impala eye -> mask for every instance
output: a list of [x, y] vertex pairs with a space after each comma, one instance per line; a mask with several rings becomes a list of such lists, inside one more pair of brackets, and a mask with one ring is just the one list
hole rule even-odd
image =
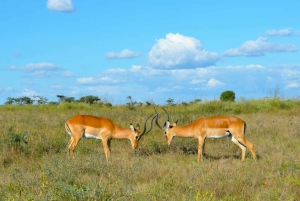
[[138, 140], [138, 136], [135, 136], [135, 139]]
[[167, 135], [167, 132], [165, 132], [165, 135]]

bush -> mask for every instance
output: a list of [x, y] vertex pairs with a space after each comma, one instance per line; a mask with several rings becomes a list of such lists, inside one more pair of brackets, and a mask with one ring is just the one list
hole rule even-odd
[[232, 91], [229, 90], [225, 91], [221, 94], [220, 99], [222, 101], [235, 101], [235, 93]]

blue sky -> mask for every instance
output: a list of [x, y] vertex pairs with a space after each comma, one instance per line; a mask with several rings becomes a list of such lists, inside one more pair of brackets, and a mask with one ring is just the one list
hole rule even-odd
[[132, 100], [140, 102], [152, 101], [158, 104], [163, 104], [171, 97], [175, 103], [187, 102], [197, 99], [207, 100], [218, 99], [222, 91], [231, 90], [235, 92], [237, 99], [243, 97], [247, 99], [271, 96], [275, 89], [285, 98], [299, 97], [300, 93], [300, 0], [274, 1], [205, 1], [168, 1], [100, 1], [54, 0], [26, 1], [10, 0], [0, 2], [0, 75], [0, 104], [4, 103], [9, 96], [15, 98], [25, 96], [32, 97], [36, 95], [45, 97], [50, 101], [58, 101], [56, 95], [79, 98], [88, 95], [95, 95], [114, 104], [122, 104], [128, 101], [127, 97], [131, 96]]

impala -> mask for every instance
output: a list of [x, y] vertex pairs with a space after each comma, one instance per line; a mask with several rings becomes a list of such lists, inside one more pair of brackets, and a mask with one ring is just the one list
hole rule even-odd
[[198, 151], [198, 156], [197, 161], [203, 160], [202, 154], [206, 137], [207, 138], [221, 138], [228, 137], [237, 145], [241, 148], [242, 152], [242, 156], [241, 160], [244, 161], [245, 157], [246, 148], [249, 148], [255, 161], [256, 161], [256, 156], [253, 144], [252, 144], [247, 140], [245, 139], [245, 135], [246, 123], [241, 119], [236, 117], [230, 116], [201, 117], [192, 123], [185, 126], [177, 126], [177, 122], [170, 124], [168, 112], [163, 108], [167, 116], [167, 118], [163, 127], [158, 123], [158, 113], [154, 107], [156, 114], [156, 124], [160, 129], [164, 131], [166, 137], [166, 141], [169, 146], [174, 136], [186, 137], [190, 137], [197, 138], [199, 142]]
[[74, 151], [79, 141], [82, 137], [86, 138], [101, 139], [102, 141], [105, 154], [106, 158], [106, 161], [108, 161], [110, 156], [110, 143], [111, 139], [130, 139], [131, 143], [133, 149], [137, 149], [139, 141], [143, 135], [149, 132], [152, 128], [152, 124], [155, 117], [155, 115], [152, 119], [150, 128], [146, 131], [146, 125], [148, 120], [152, 115], [147, 118], [144, 123], [144, 129], [141, 133], [139, 124], [138, 123], [135, 129], [131, 123], [130, 125], [130, 129], [121, 128], [108, 118], [98, 117], [87, 115], [76, 115], [65, 122], [65, 128], [67, 132], [71, 137], [70, 142], [68, 148], [69, 152], [73, 159], [75, 159], [74, 155]]

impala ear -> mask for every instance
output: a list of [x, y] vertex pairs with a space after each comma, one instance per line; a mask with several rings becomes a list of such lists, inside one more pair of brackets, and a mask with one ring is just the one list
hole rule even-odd
[[136, 129], [140, 130], [140, 126], [137, 122]]
[[135, 129], [131, 123], [130, 125], [130, 129], [135, 133]]
[[172, 122], [172, 126], [177, 126], [178, 122], [178, 120], [176, 120], [173, 124]]
[[170, 122], [168, 120], [166, 123], [167, 128], [170, 128]]

